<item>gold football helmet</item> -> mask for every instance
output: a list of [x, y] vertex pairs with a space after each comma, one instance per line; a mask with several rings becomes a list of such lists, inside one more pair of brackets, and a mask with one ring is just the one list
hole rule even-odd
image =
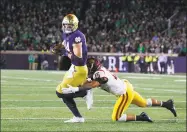
[[66, 15], [63, 19], [62, 24], [62, 28], [63, 32], [67, 34], [70, 33], [75, 32], [73, 31], [77, 30], [78, 26], [78, 22], [79, 22], [78, 18], [73, 14], [70, 14]]

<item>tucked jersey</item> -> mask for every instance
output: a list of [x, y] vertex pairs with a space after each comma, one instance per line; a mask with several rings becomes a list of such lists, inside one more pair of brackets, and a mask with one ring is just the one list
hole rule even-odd
[[72, 64], [76, 66], [82, 66], [86, 65], [87, 55], [87, 49], [85, 36], [81, 31], [77, 30], [75, 32], [68, 34], [63, 33], [62, 36], [63, 43], [62, 43], [64, 46], [67, 52], [71, 53], [73, 57], [74, 56], [75, 56], [73, 50], [73, 45], [78, 43], [82, 43], [82, 57], [81, 59], [77, 57], [75, 57], [76, 58], [72, 60], [71, 58], [71, 60]]
[[93, 74], [93, 79], [96, 79], [105, 77], [109, 80], [104, 84], [101, 84], [100, 88], [106, 91], [115, 95], [122, 95], [126, 93], [126, 86], [125, 82], [120, 79], [116, 76], [114, 75], [104, 67], [101, 67], [101, 69], [97, 71]]

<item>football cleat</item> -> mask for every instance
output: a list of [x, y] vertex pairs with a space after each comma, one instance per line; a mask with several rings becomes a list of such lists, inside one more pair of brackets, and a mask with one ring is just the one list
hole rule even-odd
[[175, 117], [177, 117], [176, 108], [175, 110], [174, 101], [171, 99], [169, 99], [169, 100], [165, 102], [165, 108], [166, 108], [172, 112]]
[[88, 90], [87, 89], [87, 94], [83, 97], [85, 100], [87, 105], [87, 109], [90, 110], [92, 108], [93, 102], [93, 93], [92, 89]]
[[140, 115], [140, 116], [143, 122], [144, 121], [153, 122], [149, 116], [144, 112], [143, 111]]
[[76, 117], [74, 116], [73, 118], [68, 120], [64, 121], [64, 123], [83, 123], [85, 121], [83, 117]]

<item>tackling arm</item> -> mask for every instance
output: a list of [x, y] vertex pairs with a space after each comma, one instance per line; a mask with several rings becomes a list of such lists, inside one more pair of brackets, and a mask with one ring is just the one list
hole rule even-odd
[[74, 93], [80, 91], [84, 91], [88, 90], [92, 88], [96, 88], [96, 87], [100, 86], [100, 83], [96, 81], [92, 81], [90, 82], [86, 81], [82, 86], [78, 87], [71, 87], [73, 86], [69, 85], [68, 84], [69, 88], [63, 88], [62, 91], [63, 94], [67, 94]]
[[90, 82], [88, 81], [86, 81], [83, 85], [79, 87], [79, 91], [88, 90], [92, 88], [95, 88], [100, 86], [100, 83], [98, 81], [94, 81], [94, 80]]

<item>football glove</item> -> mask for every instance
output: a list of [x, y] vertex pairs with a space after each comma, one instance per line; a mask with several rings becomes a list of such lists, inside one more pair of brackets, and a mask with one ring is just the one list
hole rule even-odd
[[71, 85], [67, 84], [69, 88], [63, 88], [62, 91], [63, 94], [67, 94], [74, 93], [80, 90], [79, 89], [78, 87], [72, 87]]
[[53, 54], [62, 55], [66, 54], [66, 51], [63, 45], [61, 44], [56, 44], [52, 46], [51, 45], [50, 50]]

